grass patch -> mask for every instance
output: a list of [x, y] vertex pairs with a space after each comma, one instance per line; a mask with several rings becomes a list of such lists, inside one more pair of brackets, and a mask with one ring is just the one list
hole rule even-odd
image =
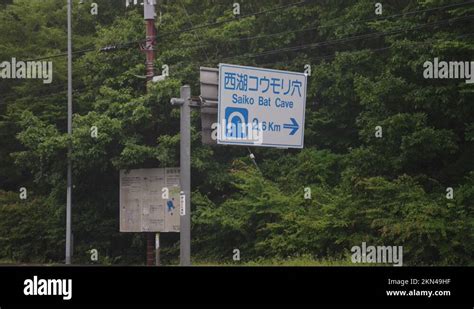
[[229, 262], [215, 261], [209, 261], [201, 260], [193, 261], [193, 266], [357, 266], [349, 260], [335, 260], [325, 259], [317, 260], [310, 257], [303, 256], [301, 257], [297, 257], [285, 259], [258, 259], [251, 261], [233, 261]]

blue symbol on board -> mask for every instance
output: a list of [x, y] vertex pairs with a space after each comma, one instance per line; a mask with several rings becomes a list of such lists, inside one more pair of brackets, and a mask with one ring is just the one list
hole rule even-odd
[[225, 137], [232, 138], [247, 138], [247, 127], [249, 122], [248, 119], [248, 110], [244, 108], [228, 107], [225, 110]]
[[174, 208], [175, 210], [174, 202], [173, 204], [174, 198], [171, 198], [173, 199], [167, 201], [167, 208], [168, 212], [171, 212]]
[[292, 123], [290, 124], [283, 124], [283, 128], [287, 129], [291, 129], [291, 133], [290, 131], [289, 135], [293, 135], [298, 131], [299, 127], [298, 123], [297, 122], [294, 118], [290, 118], [290, 119]]

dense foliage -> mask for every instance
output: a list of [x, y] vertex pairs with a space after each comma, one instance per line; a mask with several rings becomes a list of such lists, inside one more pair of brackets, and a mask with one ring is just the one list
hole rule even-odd
[[[98, 249], [101, 263], [144, 263], [144, 235], [119, 233], [118, 209], [119, 169], [179, 166], [179, 112], [168, 103], [171, 97], [179, 96], [179, 86], [190, 83], [194, 96], [199, 94], [199, 67], [230, 63], [296, 71], [311, 63], [306, 114], [304, 150], [253, 148], [259, 169], [254, 167], [245, 147], [213, 147], [201, 145], [199, 112], [193, 113], [192, 156], [193, 258], [231, 262], [233, 248], [240, 248], [242, 259], [281, 258], [309, 255], [316, 259], [350, 260], [350, 248], [361, 243], [404, 246], [404, 263], [411, 265], [470, 265], [474, 264], [474, 86], [461, 79], [423, 79], [423, 63], [436, 57], [444, 60], [473, 61], [472, 17], [474, 5], [444, 0], [415, 0], [383, 1], [383, 15], [375, 15], [374, 1], [313, 0], [293, 6], [284, 6], [295, 1], [278, 0], [240, 1], [241, 17], [232, 18], [233, 1], [162, 0], [157, 29], [157, 72], [166, 64], [170, 69], [170, 79], [148, 86], [138, 76], [145, 75], [144, 56], [135, 41], [145, 38], [142, 7], [129, 8], [109, 0], [97, 0], [99, 15], [90, 15], [90, 2], [74, 1], [74, 50], [93, 48], [97, 51], [74, 53], [74, 113], [72, 138], [67, 137], [66, 56], [50, 58], [54, 65], [54, 81], [48, 85], [38, 80], [0, 80], [0, 258], [23, 262], [61, 262], [64, 258], [66, 156], [68, 141], [73, 144], [73, 223], [75, 263], [90, 263], [88, 250]], [[0, 62], [14, 57], [25, 60], [55, 55], [66, 50], [66, 0], [0, 0]], [[179, 246], [177, 234], [163, 235], [164, 263], [175, 263]], [[97, 52], [103, 46], [121, 44], [117, 51]], [[20, 186], [28, 189], [28, 199], [19, 200]], [[90, 126], [98, 127], [98, 139], [90, 138]], [[215, 25], [192, 31], [182, 30], [210, 23]], [[447, 187], [453, 188], [454, 199], [446, 199]], [[375, 136], [375, 126], [382, 127], [382, 139]], [[305, 199], [305, 188], [311, 188], [311, 199]]]

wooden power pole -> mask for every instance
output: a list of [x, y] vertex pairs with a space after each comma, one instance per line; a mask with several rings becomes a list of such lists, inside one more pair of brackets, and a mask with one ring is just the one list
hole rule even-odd
[[[144, 17], [146, 25], [146, 41], [145, 45], [143, 49], [146, 55], [146, 76], [147, 90], [148, 88], [148, 83], [153, 79], [154, 75], [154, 63], [155, 57], [154, 52], [156, 41], [155, 16], [155, 0], [144, 0]], [[155, 265], [155, 238], [155, 233], [151, 232], [146, 232], [147, 246], [147, 266], [151, 266]], [[158, 258], [156, 262], [157, 266], [159, 263]], [[159, 248], [157, 248], [157, 253], [159, 252]], [[156, 244], [160, 244], [158, 240]], [[159, 234], [156, 236], [159, 237]]]

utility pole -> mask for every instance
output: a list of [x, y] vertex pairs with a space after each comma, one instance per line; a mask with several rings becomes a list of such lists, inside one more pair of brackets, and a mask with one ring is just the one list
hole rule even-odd
[[[72, 188], [72, 172], [71, 165], [72, 145], [72, 141], [68, 141], [67, 168], [67, 194], [66, 217], [66, 245], [65, 260], [66, 264], [71, 264], [71, 233], [72, 229], [71, 225], [71, 216]], [[72, 0], [67, 0], [67, 20], [68, 42], [67, 41], [68, 49], [68, 117], [67, 119], [68, 135], [70, 139], [72, 136], [72, 16]]]
[[181, 192], [180, 203], [184, 209], [180, 210], [180, 266], [191, 266], [191, 261], [190, 257], [191, 253], [191, 194], [190, 190], [191, 174], [191, 106], [194, 106], [191, 97], [191, 90], [189, 85], [181, 86], [179, 99], [175, 98], [171, 99], [171, 104], [173, 105], [180, 106], [180, 181], [182, 193]]
[[[153, 79], [154, 73], [154, 59], [155, 61], [154, 49], [156, 42], [155, 15], [155, 0], [144, 0], [144, 17], [146, 25], [146, 41], [145, 46], [143, 49], [146, 55], [146, 76], [147, 90], [148, 88], [148, 83]], [[146, 233], [147, 243], [147, 266], [159, 265], [159, 233], [148, 232]], [[155, 249], [157, 252], [157, 258], [155, 262]]]

